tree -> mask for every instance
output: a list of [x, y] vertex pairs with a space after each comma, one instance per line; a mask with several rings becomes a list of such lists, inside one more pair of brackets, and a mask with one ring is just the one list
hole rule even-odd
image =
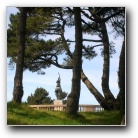
[[[109, 35], [107, 29], [107, 25], [111, 27], [117, 35], [121, 33], [121, 29], [124, 25], [125, 18], [124, 17], [125, 13], [123, 7], [81, 7], [81, 14], [83, 15], [81, 19], [82, 27], [82, 31], [90, 36], [96, 36], [97, 40], [82, 38], [83, 43], [82, 48], [82, 55], [87, 59], [91, 59], [97, 55], [97, 54], [95, 49], [100, 46], [102, 50], [101, 52], [103, 56], [104, 62], [103, 66], [102, 85], [103, 92], [104, 96], [99, 92], [93, 84], [88, 78], [85, 74], [82, 68], [81, 75], [82, 80], [90, 91], [95, 97], [102, 107], [107, 110], [117, 109], [116, 104], [116, 100], [110, 90], [109, 83], [110, 58], [111, 54], [115, 53], [115, 50], [113, 49], [112, 42], [109, 42]], [[73, 69], [73, 54], [70, 49], [70, 43], [74, 43], [74, 40], [70, 40], [65, 37], [65, 28], [74, 26], [74, 11], [69, 7], [62, 8], [56, 8], [52, 10], [48, 9], [51, 13], [47, 13], [42, 17], [48, 16], [50, 20], [44, 30], [43, 26], [43, 22], [41, 27], [36, 27], [36, 31], [32, 29], [32, 35], [28, 35], [29, 40], [31, 39], [31, 41], [27, 41], [32, 43], [28, 43], [26, 51], [26, 59], [25, 63], [24, 68], [28, 69], [31, 71], [37, 71], [43, 73], [40, 69], [50, 67], [51, 63], [52, 64], [60, 68], [67, 69]], [[55, 35], [59, 37], [54, 40], [44, 40], [40, 39], [39, 35]], [[13, 30], [9, 29], [8, 31], [9, 33], [8, 50], [13, 44], [13, 40], [11, 41], [12, 36], [16, 34]], [[62, 54], [62, 53], [66, 53], [65, 62], [67, 63], [62, 65], [58, 63], [58, 56]], [[39, 15], [37, 11], [36, 13], [30, 13], [30, 15], [35, 17]], [[85, 45], [85, 42], [90, 42], [91, 45]], [[42, 9], [47, 11], [47, 8]], [[39, 28], [43, 28], [40, 31]], [[14, 56], [12, 58], [14, 61]]]
[[[51, 63], [50, 61], [55, 62], [57, 58], [57, 55], [62, 54], [63, 52], [62, 44], [60, 44], [58, 39], [57, 39], [54, 41], [50, 39], [48, 40], [47, 41], [42, 38], [43, 36], [50, 33], [50, 30], [47, 30], [47, 28], [55, 29], [52, 27], [54, 26], [52, 21], [54, 17], [51, 17], [52, 12], [50, 11], [53, 11], [48, 8], [29, 8], [28, 13], [27, 11], [26, 30], [26, 41], [25, 45], [26, 45], [25, 53], [24, 70], [27, 69], [28, 69], [33, 72], [37, 72], [40, 74], [44, 74], [44, 72], [40, 69], [50, 67]], [[9, 58], [10, 56], [10, 62], [9, 64], [11, 68], [14, 67], [14, 63], [18, 62], [17, 61], [16, 56], [17, 58], [17, 47], [16, 45], [17, 41], [16, 37], [19, 35], [15, 32], [17, 32], [17, 28], [19, 24], [18, 19], [19, 13], [18, 13], [15, 15], [12, 14], [10, 18], [11, 24], [8, 29], [7, 32], [8, 37], [7, 38], [8, 46], [7, 54]], [[48, 61], [43, 64], [41, 64], [41, 60], [43, 60], [43, 58], [47, 60]]]
[[[85, 9], [81, 11], [84, 15], [85, 16], [91, 20], [91, 24], [87, 23], [82, 19], [82, 21], [87, 27], [88, 28], [84, 29], [85, 32], [90, 34], [95, 35], [95, 34], [99, 36], [100, 40], [92, 40], [84, 39], [83, 37], [83, 42], [86, 41], [102, 43], [91, 47], [84, 47], [83, 45], [83, 48], [87, 54], [87, 55], [92, 56], [90, 50], [94, 48], [94, 47], [103, 46], [104, 47], [102, 52], [103, 54], [104, 59], [103, 70], [102, 83], [102, 87], [104, 95], [104, 97], [102, 96], [89, 80], [84, 73], [82, 69], [82, 77], [81, 77], [83, 81], [86, 85], [90, 91], [95, 97], [102, 107], [107, 110], [117, 109], [118, 108], [116, 105], [116, 100], [112, 93], [111, 92], [109, 86], [109, 78], [110, 58], [111, 54], [115, 53], [115, 51], [113, 48], [112, 43], [109, 43], [109, 38], [107, 32], [106, 24], [111, 22], [114, 29], [115, 30], [119, 30], [117, 29], [116, 29], [119, 25], [123, 27], [124, 25], [124, 8], [99, 8], [95, 7], [93, 8], [83, 8]], [[90, 11], [90, 15], [86, 13], [83, 11]], [[68, 55], [72, 58], [72, 56], [69, 51]], [[116, 33], [119, 34], [120, 30]], [[70, 50], [68, 48], [67, 51], [68, 51]], [[65, 41], [64, 38], [63, 41]], [[121, 21], [120, 19], [121, 16]], [[88, 29], [87, 31], [85, 30]]]
[[[88, 51], [95, 47], [102, 46], [104, 47], [102, 53], [104, 54], [102, 54], [104, 58], [103, 70], [102, 83], [102, 87], [104, 95], [104, 97], [102, 96], [89, 80], [84, 73], [82, 69], [82, 79], [90, 91], [95, 97], [102, 107], [107, 110], [116, 109], [117, 109], [116, 105], [116, 101], [115, 98], [111, 92], [109, 86], [109, 75], [110, 59], [110, 55], [116, 52], [115, 51], [112, 46], [109, 42], [109, 40], [106, 27], [106, 23], [110, 21], [111, 20], [113, 27], [117, 30], [119, 30], [114, 27], [117, 24], [122, 24], [123, 27], [124, 23], [122, 20], [119, 20], [120, 16], [120, 14], [123, 14], [124, 10], [123, 8], [97, 8], [93, 7], [95, 8], [84, 8], [84, 10], [82, 10], [82, 12], [90, 21], [91, 19], [91, 23], [88, 23], [82, 19], [82, 21], [84, 24], [84, 32], [95, 35], [95, 34], [99, 36], [100, 40], [93, 40], [83, 39], [83, 41], [98, 42], [103, 43], [90, 47], [84, 47], [83, 45], [83, 48], [87, 53], [90, 57], [91, 55], [92, 54]], [[90, 12], [90, 16], [87, 12], [86, 14], [85, 11], [89, 11]], [[112, 19], [116, 21], [113, 21], [110, 19], [114, 18]], [[123, 20], [125, 19], [123, 18], [122, 18]], [[87, 32], [86, 30], [87, 28]]]
[[120, 56], [119, 66], [118, 75], [118, 79], [119, 77], [118, 83], [120, 91], [118, 95], [117, 99], [119, 103], [119, 106], [121, 114], [123, 114], [124, 116], [125, 112], [125, 41], [123, 41], [122, 48]]
[[63, 91], [62, 91], [60, 95], [60, 99], [64, 102], [62, 103], [65, 104], [67, 103], [67, 100], [64, 99], [66, 98], [68, 93]]
[[14, 80], [13, 98], [13, 101], [17, 103], [21, 103], [22, 98], [23, 94], [23, 87], [22, 83], [23, 75], [24, 59], [25, 49], [25, 36], [26, 32], [25, 34], [26, 28], [26, 16], [27, 12], [26, 10], [28, 9], [21, 7], [23, 8], [19, 8], [20, 12], [19, 21], [20, 21], [19, 30], [19, 37], [17, 38], [18, 40], [18, 44], [17, 42], [18, 48], [18, 52], [17, 56], [16, 69]]
[[122, 122], [124, 122], [121, 124], [125, 124], [125, 106], [126, 108], [125, 101], [126, 98], [125, 89], [126, 91], [125, 86], [125, 81], [126, 83], [125, 79], [126, 81], [125, 73], [126, 69], [125, 71], [125, 64], [126, 66], [125, 61], [125, 41], [123, 41], [123, 44], [120, 57], [119, 68], [118, 76], [119, 78], [119, 82], [118, 82], [120, 90], [118, 97], [119, 105], [120, 112], [123, 116]]
[[[68, 93], [62, 91], [60, 94], [60, 95], [59, 99], [62, 100], [64, 100], [67, 96]], [[56, 96], [57, 98], [57, 93]]]
[[95, 21], [99, 24], [99, 26], [101, 29], [101, 39], [103, 43], [104, 47], [103, 49], [104, 53], [103, 51], [104, 59], [103, 69], [102, 82], [102, 89], [106, 100], [109, 106], [112, 106], [108, 108], [111, 109], [109, 108], [113, 109], [114, 107], [114, 105], [115, 99], [113, 95], [110, 90], [109, 85], [109, 73], [110, 61], [109, 46], [110, 46], [109, 41], [108, 35], [105, 22], [107, 21], [102, 19], [104, 18], [101, 18], [101, 16], [97, 16], [99, 15], [95, 13], [95, 9], [89, 8], [90, 11], [93, 16]]
[[66, 109], [68, 114], [75, 115], [76, 115], [78, 110], [79, 104], [80, 91], [81, 85], [81, 77], [82, 61], [82, 37], [81, 20], [81, 12], [80, 7], [75, 7], [73, 8], [74, 12], [75, 28], [75, 50], [73, 56], [73, 72], [72, 85], [71, 92], [68, 96], [67, 101], [67, 109]]
[[37, 88], [34, 93], [35, 94], [31, 94], [31, 96], [28, 96], [27, 101], [28, 104], [36, 105], [35, 104], [37, 105], [44, 104], [49, 104], [53, 103], [53, 101], [48, 95], [50, 94], [43, 88]]

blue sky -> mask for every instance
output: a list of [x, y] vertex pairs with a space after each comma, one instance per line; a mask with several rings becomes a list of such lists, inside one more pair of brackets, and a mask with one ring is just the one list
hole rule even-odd
[[[52, 99], [56, 99], [55, 94], [56, 81], [58, 77], [58, 72], [60, 73], [61, 79], [61, 86], [63, 91], [70, 93], [71, 89], [72, 70], [70, 70], [60, 69], [54, 66], [52, 66], [44, 71], [47, 73], [44, 75], [39, 75], [36, 73], [32, 73], [28, 71], [25, 71], [23, 77], [24, 97], [23, 95], [22, 101], [26, 101], [27, 97], [32, 93], [32, 95], [37, 87], [42, 87], [46, 89], [49, 93], [49, 95]], [[98, 56], [90, 61], [86, 60], [83, 60], [83, 68], [84, 72], [97, 89], [102, 93], [101, 82], [102, 72], [103, 62], [103, 58], [102, 58], [99, 53]], [[118, 79], [117, 74], [119, 61], [119, 57], [122, 44], [122, 38], [120, 38], [114, 39], [113, 35], [110, 35], [110, 39], [111, 41], [112, 39], [115, 44], [117, 53], [113, 55], [113, 58], [111, 58], [110, 63], [110, 81], [109, 85], [112, 92], [115, 97], [117, 96], [119, 90], [118, 89]], [[81, 87], [80, 104], [98, 104], [98, 103], [94, 97], [87, 88], [83, 82], [81, 82]], [[12, 97], [14, 80], [15, 70], [9, 70], [8, 66], [7, 67], [7, 101], [11, 101]], [[15, 13], [17, 12], [16, 8], [12, 7], [13, 8], [9, 7], [8, 9], [7, 7], [7, 23], [9, 23], [9, 21], [8, 21], [10, 13]], [[68, 38], [74, 38], [74, 30], [68, 28], [66, 36], [68, 36]], [[90, 37], [86, 36], [84, 36], [88, 39]], [[7, 63], [8, 65], [8, 60], [7, 59]], [[100, 49], [99, 47], [98, 50]]]

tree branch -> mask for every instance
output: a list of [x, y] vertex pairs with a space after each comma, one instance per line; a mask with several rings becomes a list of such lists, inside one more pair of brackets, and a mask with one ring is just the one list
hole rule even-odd
[[[87, 49], [84, 45], [82, 48], [86, 51], [84, 52], [86, 52], [91, 56], [93, 56]], [[98, 44], [100, 45], [96, 45], [91, 47], [92, 49], [96, 47], [103, 46], [103, 44]]]
[[72, 58], [72, 54], [67, 44], [67, 40], [66, 40], [64, 35], [64, 31], [62, 31], [61, 34], [61, 38], [64, 45], [63, 45], [68, 55]]
[[75, 42], [75, 41], [67, 39], [66, 42]]
[[119, 11], [115, 13], [106, 18], [104, 18], [104, 20], [105, 22], [109, 20], [113, 17], [121, 13], [121, 11]]
[[99, 44], [99, 45], [92, 46], [92, 48], [99, 47], [99, 46], [103, 46], [103, 44]]
[[38, 63], [41, 64], [42, 63], [43, 64], [45, 60], [45, 62], [46, 62], [55, 66], [62, 69], [73, 69], [73, 67], [71, 66], [67, 66], [61, 65], [57, 62], [54, 62], [50, 60], [48, 60], [44, 58], [38, 58], [44, 61], [39, 61], [34, 62], [34, 61], [30, 64], [34, 63], [34, 64]]
[[87, 53], [91, 56], [93, 56], [87, 49], [85, 46], [82, 46], [82, 47], [85, 51]]
[[54, 65], [59, 68], [66, 69], [73, 69], [73, 67], [71, 66], [67, 66], [61, 65], [57, 63], [51, 61], [50, 63]]
[[100, 22], [103, 20], [100, 18], [101, 17], [97, 15], [92, 7], [89, 7], [89, 11], [93, 16], [95, 18], [95, 22], [101, 23]]
[[[97, 40], [87, 39], [83, 39], [83, 41], [92, 42], [102, 42], [102, 40]], [[66, 42], [75, 42], [75, 41], [67, 39]]]
[[104, 42], [101, 40], [97, 40], [87, 39], [83, 39], [83, 41], [94, 42]]
[[82, 12], [84, 16], [91, 20], [95, 22], [94, 18], [91, 17], [86, 13], [82, 10], [81, 12]]
[[95, 28], [90, 25], [82, 19], [80, 20], [90, 28], [99, 32], [100, 32], [102, 31], [97, 28]]

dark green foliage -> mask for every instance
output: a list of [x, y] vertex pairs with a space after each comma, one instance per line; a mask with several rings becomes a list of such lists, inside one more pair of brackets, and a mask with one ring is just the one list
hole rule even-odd
[[45, 89], [41, 88], [38, 88], [36, 89], [34, 94], [31, 94], [31, 96], [28, 96], [27, 101], [27, 103], [31, 105], [35, 105], [36, 103], [36, 105], [43, 104], [52, 104], [53, 102], [53, 100], [48, 96], [49, 94]]
[[97, 56], [97, 54], [95, 50], [94, 51], [94, 47], [87, 45], [89, 46], [83, 46], [86, 48], [83, 48], [82, 54], [85, 59], [89, 59], [90, 60]]
[[[44, 74], [44, 72], [40, 70], [44, 68], [50, 67], [51, 63], [51, 61], [56, 63], [58, 61], [58, 57], [56, 57], [64, 52], [63, 47], [61, 41], [61, 39], [57, 37], [58, 38], [54, 40], [48, 39], [46, 41], [46, 34], [52, 33], [50, 29], [49, 31], [48, 28], [53, 29], [53, 23], [54, 17], [52, 17], [52, 8], [51, 10], [46, 8], [30, 8], [30, 12], [29, 10], [27, 15], [26, 30], [26, 40], [25, 47], [26, 47], [25, 51], [25, 55], [24, 70], [27, 69], [28, 69], [33, 72], [37, 72], [43, 74]], [[10, 62], [9, 64], [12, 69], [17, 61], [16, 57], [17, 55], [17, 37], [19, 33], [18, 30], [19, 23], [18, 21], [19, 17], [19, 13], [18, 13], [15, 15], [12, 14], [10, 18], [11, 23], [7, 31], [7, 56], [10, 57]], [[45, 37], [45, 41], [44, 39]]]
[[[61, 92], [59, 98], [61, 101], [62, 99], [65, 105], [66, 101], [67, 100], [64, 100], [67, 96], [68, 93], [64, 92]], [[56, 95], [57, 98], [57, 93], [55, 93]]]

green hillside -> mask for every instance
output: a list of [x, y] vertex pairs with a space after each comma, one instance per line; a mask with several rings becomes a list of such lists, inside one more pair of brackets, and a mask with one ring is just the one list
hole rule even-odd
[[67, 116], [65, 112], [61, 111], [51, 111], [37, 110], [32, 108], [25, 104], [17, 104], [10, 102], [8, 103], [7, 104], [7, 125], [120, 125], [121, 119], [121, 115], [119, 115], [118, 111], [113, 111], [91, 112], [79, 112], [78, 116], [75, 118]]

